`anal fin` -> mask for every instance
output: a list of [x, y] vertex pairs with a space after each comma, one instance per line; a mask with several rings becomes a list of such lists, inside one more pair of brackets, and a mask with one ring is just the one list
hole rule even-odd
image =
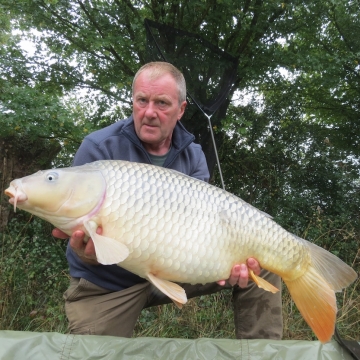
[[181, 310], [183, 308], [183, 304], [176, 301], [172, 299], [173, 303]]
[[280, 290], [262, 278], [256, 275], [255, 274], [252, 270], [249, 269], [249, 273], [252, 280], [256, 283], [258, 287], [275, 294], [276, 293]]
[[175, 304], [177, 307], [181, 309], [183, 304], [187, 303], [187, 297], [185, 291], [182, 287], [177, 284], [170, 281], [159, 278], [154, 275], [150, 273], [149, 272], [146, 276], [149, 281], [157, 288], [163, 293], [169, 297]]

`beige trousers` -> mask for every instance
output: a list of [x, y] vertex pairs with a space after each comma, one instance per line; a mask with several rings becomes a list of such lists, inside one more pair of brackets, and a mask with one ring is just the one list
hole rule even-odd
[[[85, 334], [108, 335], [126, 337], [131, 337], [137, 320], [142, 309], [171, 302], [169, 298], [148, 282], [141, 283], [121, 291], [112, 292], [83, 279], [72, 278], [68, 290], [64, 293], [66, 314], [69, 321], [69, 331], [74, 334]], [[244, 289], [235, 286], [233, 292], [235, 329], [237, 338], [258, 338], [281, 339], [282, 331], [281, 292], [273, 294], [258, 288], [254, 283], [250, 283], [248, 287]], [[188, 298], [215, 293], [231, 286], [220, 286], [215, 283], [203, 285], [197, 285], [181, 284], [185, 290]], [[261, 276], [279, 288], [281, 287], [280, 277], [263, 270]]]

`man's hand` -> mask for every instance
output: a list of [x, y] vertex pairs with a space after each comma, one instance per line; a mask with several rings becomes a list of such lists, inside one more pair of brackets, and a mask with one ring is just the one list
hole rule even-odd
[[[252, 258], [248, 258], [246, 264], [238, 264], [233, 267], [229, 278], [227, 281], [231, 286], [233, 286], [237, 284], [239, 287], [244, 288], [248, 285], [249, 277], [249, 273], [248, 269], [252, 270], [256, 275], [260, 275], [260, 273], [261, 269], [259, 264], [256, 259]], [[226, 280], [221, 280], [217, 282], [217, 283], [222, 286], [226, 285]]]
[[[70, 237], [66, 234], [60, 230], [55, 227], [52, 231], [52, 235], [57, 238], [64, 239], [69, 238], [70, 247], [80, 258], [83, 262], [94, 265], [100, 264], [97, 262], [94, 244], [90, 237], [87, 242], [84, 241], [85, 235], [83, 231], [79, 230], [75, 231]], [[98, 227], [96, 233], [101, 234], [102, 232], [102, 228]]]

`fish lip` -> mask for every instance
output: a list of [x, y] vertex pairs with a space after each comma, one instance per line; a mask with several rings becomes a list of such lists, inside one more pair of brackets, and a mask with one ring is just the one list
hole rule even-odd
[[15, 195], [13, 192], [11, 187], [8, 188], [4, 191], [5, 195], [6, 195], [11, 198], [13, 198]]
[[25, 202], [28, 198], [26, 194], [16, 185], [9, 185], [11, 186], [4, 191], [5, 195], [10, 196], [9, 203], [14, 206], [14, 212], [16, 212], [17, 205]]

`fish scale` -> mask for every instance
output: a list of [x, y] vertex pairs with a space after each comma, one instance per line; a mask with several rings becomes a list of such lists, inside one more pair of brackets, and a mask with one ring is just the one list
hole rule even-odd
[[[50, 222], [61, 230], [70, 235], [76, 230], [83, 230], [93, 241], [98, 262], [104, 265], [116, 264], [148, 280], [179, 306], [187, 301], [185, 291], [177, 283], [208, 283], [228, 278], [233, 265], [246, 262], [249, 257], [255, 257], [264, 269], [271, 271], [282, 277], [293, 299], [304, 318], [322, 342], [329, 341], [334, 331], [337, 310], [335, 292], [346, 287], [358, 277], [355, 271], [331, 253], [288, 232], [273, 221], [270, 217], [234, 195], [209, 184], [172, 170], [150, 165], [116, 160], [102, 160], [76, 167], [43, 171], [11, 182], [10, 187], [4, 191], [14, 206], [32, 213]], [[250, 271], [250, 275], [257, 285], [267, 291], [276, 292], [276, 288]], [[96, 233], [98, 227], [102, 227], [102, 235]]]
[[[259, 256], [265, 236], [270, 242], [268, 248], [281, 252], [287, 255], [290, 249], [270, 240], [278, 238], [282, 229], [269, 218], [238, 198], [217, 188], [183, 175], [153, 166], [148, 169], [144, 164], [122, 163], [120, 167], [116, 161], [115, 166], [109, 169], [104, 167], [103, 174], [109, 184], [109, 192], [121, 193], [121, 203], [110, 199], [104, 205], [105, 214], [107, 205], [111, 207], [112, 219], [114, 223], [122, 223], [119, 238], [125, 238], [130, 251], [129, 257], [121, 263], [122, 267], [132, 266], [133, 253], [135, 244], [135, 258], [145, 264], [150, 261], [146, 254], [150, 242], [154, 243], [161, 234], [158, 248], [153, 253], [161, 262], [169, 267], [162, 270], [169, 274], [178, 270], [176, 259], [173, 255], [172, 261], [164, 261], [179, 248], [186, 254], [182, 265], [188, 270], [176, 279], [181, 282], [193, 282], [193, 273], [203, 273], [196, 277], [196, 282], [206, 283], [212, 281], [217, 277], [226, 278], [232, 266], [236, 263], [243, 262], [250, 256]], [[200, 247], [207, 248], [214, 245], [223, 248], [224, 252], [216, 251], [213, 255], [212, 262], [228, 264], [221, 272], [207, 261], [206, 254], [198, 251]], [[290, 268], [304, 256], [305, 250], [299, 245], [299, 250], [295, 252], [297, 256], [291, 256], [284, 267]], [[267, 251], [261, 265], [267, 268], [274, 268], [275, 257]], [[181, 194], [181, 198], [188, 199], [188, 206], [183, 206], [183, 200], [179, 202], [175, 194]], [[130, 189], [123, 191], [121, 186], [124, 182], [132, 185]], [[197, 226], [205, 219], [208, 219], [206, 228]], [[162, 221], [165, 210], [169, 215], [169, 221]], [[105, 236], [116, 237], [112, 232], [104, 232]], [[176, 190], [168, 191], [172, 183]], [[246, 217], [245, 225], [239, 220]], [[142, 226], [150, 230], [142, 232]], [[261, 246], [256, 247], [256, 238]], [[149, 215], [149, 202], [152, 210]], [[93, 166], [97, 167], [99, 163], [95, 162]], [[202, 268], [206, 268], [206, 277]], [[198, 255], [194, 261], [193, 254]], [[151, 193], [150, 200], [146, 195]], [[126, 214], [124, 222], [122, 214]], [[143, 233], [143, 238], [137, 239]], [[164, 182], [169, 185], [164, 187]], [[150, 216], [150, 221], [145, 220]], [[141, 251], [144, 256], [139, 256]], [[110, 181], [116, 177], [116, 181]], [[237, 236], [242, 232], [243, 236]], [[154, 272], [160, 271], [156, 268]]]

